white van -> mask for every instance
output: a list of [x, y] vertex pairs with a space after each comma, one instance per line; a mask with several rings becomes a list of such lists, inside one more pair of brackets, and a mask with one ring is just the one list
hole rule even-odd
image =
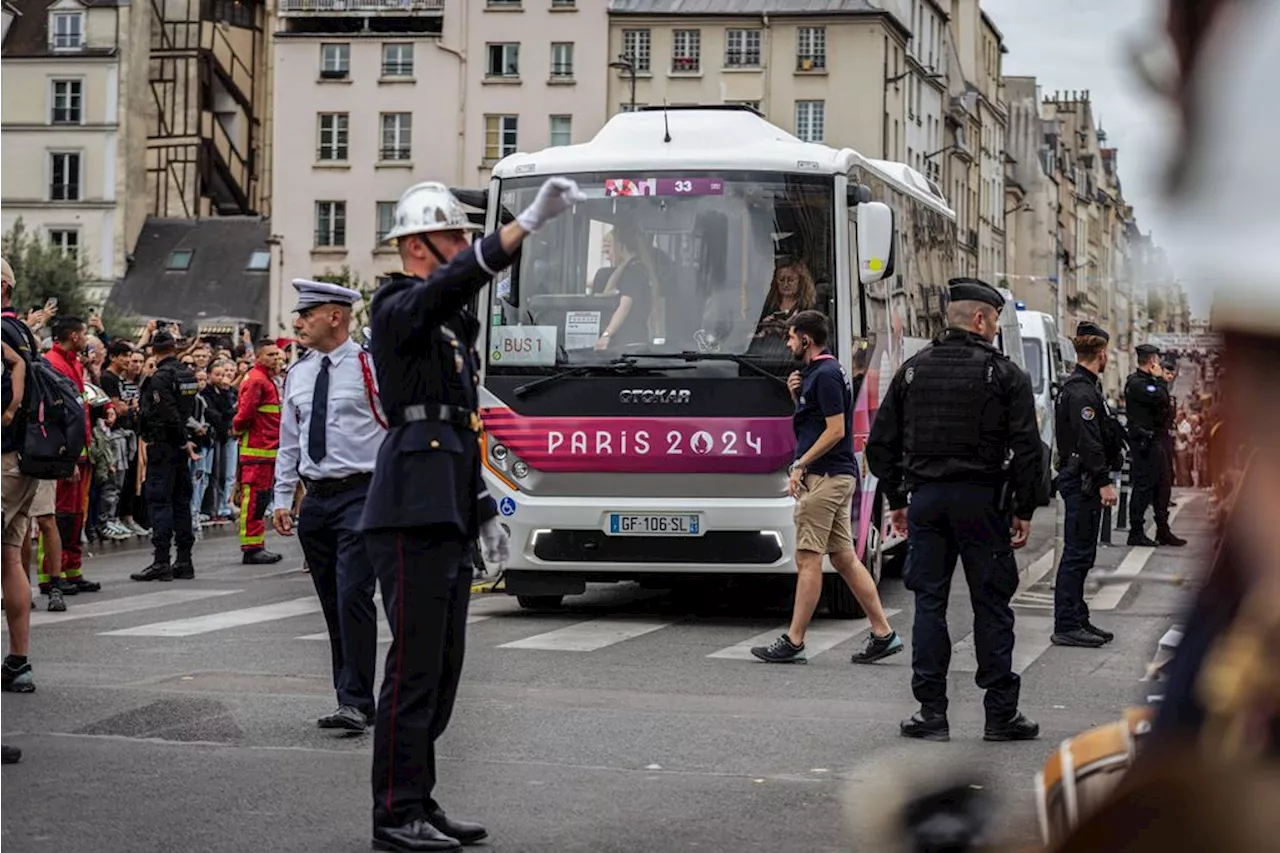
[[1055, 319], [1047, 313], [1027, 310], [1022, 302], [1017, 302], [1016, 307], [1024, 365], [1030, 377], [1035, 401], [1037, 422], [1043, 447], [1044, 470], [1041, 497], [1042, 505], [1048, 502], [1055, 442], [1054, 400], [1065, 374], [1074, 367], [1075, 353], [1070, 341], [1059, 335]]

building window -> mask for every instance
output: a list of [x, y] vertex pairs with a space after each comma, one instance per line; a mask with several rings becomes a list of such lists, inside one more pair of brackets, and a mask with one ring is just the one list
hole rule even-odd
[[576, 4], [576, 0], [552, 0], [551, 4], [552, 8], [558, 8], [562, 9], [567, 8], [574, 8]]
[[826, 68], [826, 36], [825, 27], [800, 27], [797, 32], [797, 69], [801, 71], [821, 70]]
[[346, 203], [342, 201], [317, 201], [316, 206], [316, 227], [315, 246], [320, 247], [345, 247], [346, 215]]
[[52, 153], [51, 158], [50, 189], [50, 199], [54, 201], [76, 201], [81, 199], [81, 155], [77, 153]]
[[55, 124], [79, 124], [82, 119], [82, 80], [54, 80], [52, 86], [52, 99], [51, 122]]
[[726, 67], [759, 67], [761, 63], [761, 31], [757, 29], [728, 29], [726, 35], [726, 50], [725, 63]]
[[345, 79], [349, 76], [350, 54], [350, 45], [345, 43], [322, 43], [321, 48], [321, 59], [320, 76], [324, 79]]
[[489, 7], [495, 7], [518, 8], [521, 6], [522, 0], [487, 0], [486, 5]]
[[821, 100], [803, 100], [796, 102], [796, 136], [803, 141], [815, 143], [824, 143], [825, 129], [825, 102]]
[[519, 77], [519, 43], [489, 43], [487, 47], [488, 61], [486, 74], [491, 77]]
[[517, 151], [518, 125], [518, 115], [487, 115], [485, 119], [485, 141], [484, 160], [489, 161], [496, 161]]
[[319, 117], [319, 136], [318, 159], [322, 161], [346, 161], [348, 157], [348, 138], [349, 118], [347, 113], [321, 113]]
[[52, 16], [52, 24], [50, 30], [50, 42], [53, 50], [76, 50], [83, 47], [83, 25], [84, 17], [82, 12], [54, 12]]
[[410, 113], [382, 113], [381, 118], [381, 143], [379, 159], [385, 161], [408, 161], [411, 157], [411, 145], [412, 117]]
[[246, 266], [246, 271], [266, 271], [270, 269], [271, 254], [269, 250], [254, 250], [251, 254], [250, 258]]
[[193, 258], [194, 250], [190, 249], [179, 249], [171, 252], [166, 263], [166, 269], [170, 271], [186, 271], [190, 268]]
[[700, 30], [673, 30], [672, 72], [698, 72], [700, 68]]
[[551, 77], [555, 79], [572, 78], [574, 73], [574, 43], [559, 42], [551, 44]]
[[388, 235], [394, 226], [396, 211], [396, 201], [381, 201], [376, 203], [376, 215], [377, 229], [375, 237], [378, 245], [385, 243]]
[[79, 257], [79, 231], [75, 229], [49, 229], [48, 234], [48, 244], [74, 259]]
[[550, 120], [550, 146], [562, 146], [571, 144], [572, 128], [572, 117], [568, 115], [551, 115]]
[[413, 43], [389, 43], [383, 45], [382, 76], [387, 77], [412, 77], [414, 64]]
[[646, 29], [623, 29], [623, 55], [630, 59], [636, 72], [648, 72], [650, 68], [650, 49], [651, 45], [650, 30]]

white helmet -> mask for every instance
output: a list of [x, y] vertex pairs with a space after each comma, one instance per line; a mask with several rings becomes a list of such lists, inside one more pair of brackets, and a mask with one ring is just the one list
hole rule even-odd
[[384, 239], [390, 241], [403, 236], [443, 231], [481, 231], [481, 227], [471, 222], [464, 208], [444, 184], [437, 182], [425, 182], [414, 185], [404, 192], [397, 202], [394, 225]]

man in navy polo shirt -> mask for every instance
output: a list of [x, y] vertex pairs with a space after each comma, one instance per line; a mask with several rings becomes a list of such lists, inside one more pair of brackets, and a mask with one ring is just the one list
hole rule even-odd
[[826, 554], [851, 590], [869, 619], [872, 632], [863, 650], [852, 655], [853, 663], [871, 663], [902, 651], [903, 643], [886, 621], [874, 579], [856, 555], [851, 528], [851, 502], [856, 490], [857, 462], [854, 454], [852, 421], [855, 396], [849, 377], [828, 348], [829, 327], [826, 315], [809, 309], [794, 316], [788, 334], [788, 350], [804, 367], [790, 376], [787, 384], [796, 403], [793, 424], [797, 441], [796, 458], [790, 469], [789, 492], [796, 500], [795, 518], [797, 551], [795, 558], [798, 576], [792, 620], [788, 630], [770, 645], [752, 648], [753, 656], [770, 663], [807, 663], [804, 638], [821, 596], [823, 558]]

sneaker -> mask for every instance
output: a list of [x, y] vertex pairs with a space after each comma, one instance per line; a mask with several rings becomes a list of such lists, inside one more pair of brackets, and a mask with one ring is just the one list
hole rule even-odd
[[174, 579], [173, 569], [167, 564], [154, 562], [143, 570], [130, 575], [132, 580], [143, 582], [155, 581], [170, 582]]
[[121, 540], [131, 538], [135, 535], [133, 531], [125, 527], [119, 521], [114, 521], [110, 523], [107, 532], [111, 539]]
[[52, 585], [45, 591], [48, 597], [47, 610], [50, 612], [65, 612], [67, 607], [62, 590], [58, 587]]
[[1016, 712], [1012, 718], [1004, 722], [997, 723], [987, 722], [984, 733], [984, 741], [1015, 741], [1034, 740], [1039, 736], [1040, 728], [1038, 724], [1026, 717], [1020, 712]]
[[182, 560], [180, 559], [173, 564], [172, 569], [173, 578], [176, 579], [190, 580], [195, 578], [194, 566], [190, 560]]
[[68, 582], [65, 578], [59, 576], [46, 583], [40, 584], [41, 592], [47, 593], [52, 589], [59, 589], [63, 595], [69, 596], [78, 594], [78, 589], [75, 585]]
[[883, 637], [879, 637], [872, 633], [869, 637], [863, 650], [855, 653], [851, 656], [851, 662], [857, 664], [870, 664], [901, 652], [905, 646], [895, 631], [891, 631], [890, 635]]
[[64, 585], [72, 586], [79, 593], [85, 593], [101, 591], [101, 584], [87, 579], [82, 576], [63, 580]]
[[1106, 641], [1100, 636], [1090, 632], [1083, 628], [1079, 628], [1068, 631], [1054, 632], [1051, 636], [1051, 643], [1057, 646], [1094, 648], [1098, 648], [1104, 645]]
[[1114, 640], [1115, 636], [1113, 633], [1099, 628], [1086, 620], [1083, 626], [1083, 630], [1100, 638], [1104, 643], [1108, 643]]
[[0, 687], [4, 692], [31, 693], [36, 689], [32, 668], [29, 662], [25, 662], [15, 668], [6, 658], [0, 670]]
[[906, 720], [900, 722], [900, 733], [903, 737], [938, 742], [946, 742], [950, 740], [949, 733], [949, 725], [946, 715], [926, 712], [922, 709]]
[[784, 633], [770, 645], [751, 648], [751, 654], [760, 660], [771, 663], [795, 663], [802, 664], [807, 663], [807, 657], [803, 645], [798, 646], [792, 643], [788, 636]]
[[268, 565], [276, 563], [283, 559], [282, 555], [269, 551], [264, 548], [242, 552], [242, 563], [248, 565]]
[[133, 534], [137, 536], [144, 537], [149, 536], [152, 532], [148, 529], [143, 527], [135, 521], [130, 521], [129, 523], [121, 525], [132, 531]]

